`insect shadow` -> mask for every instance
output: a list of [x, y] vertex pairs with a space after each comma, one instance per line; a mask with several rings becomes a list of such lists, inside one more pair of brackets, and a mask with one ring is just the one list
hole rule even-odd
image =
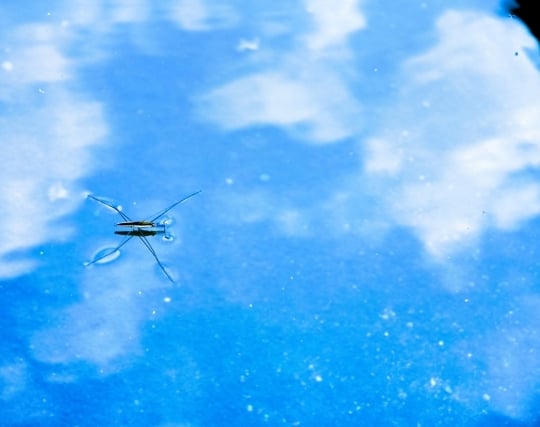
[[183, 198], [147, 219], [139, 221], [134, 221], [117, 207], [106, 201], [91, 195], [86, 196], [114, 210], [122, 217], [123, 221], [115, 224], [120, 228], [113, 232], [117, 235], [125, 236], [125, 239], [115, 248], [101, 255], [89, 262], [85, 262], [85, 267], [94, 264], [118, 251], [122, 247], [130, 240], [134, 237], [138, 237], [153, 256], [160, 268], [169, 280], [173, 283], [175, 282], [163, 265], [159, 259], [148, 238], [157, 235], [163, 235], [167, 236], [166, 224], [164, 221], [158, 222], [161, 217], [179, 204], [202, 192], [199, 190]]

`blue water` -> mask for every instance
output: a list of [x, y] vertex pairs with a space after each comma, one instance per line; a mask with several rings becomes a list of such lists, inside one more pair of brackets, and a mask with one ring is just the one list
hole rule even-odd
[[[537, 264], [540, 203], [539, 46], [520, 21], [503, 12], [504, 3], [479, 1], [374, 4], [357, 0], [253, 3], [241, 1], [173, 0], [165, 2], [51, 2], [0, 5], [0, 141], [3, 161], [0, 170], [0, 296], [1, 300], [0, 417], [1, 426], [415, 426], [534, 426], [540, 419], [540, 289]], [[110, 257], [91, 263], [123, 242], [115, 225], [123, 217], [87, 195], [103, 199], [134, 220], [144, 220], [198, 189], [203, 191], [166, 213], [167, 234], [146, 235], [150, 251], [136, 235]]]

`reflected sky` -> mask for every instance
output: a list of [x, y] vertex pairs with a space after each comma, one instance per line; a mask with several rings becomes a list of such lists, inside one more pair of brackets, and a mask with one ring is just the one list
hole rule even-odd
[[[322, 420], [333, 425], [480, 425], [494, 418], [529, 423], [538, 418], [540, 327], [536, 258], [540, 188], [537, 169], [540, 163], [540, 83], [538, 41], [496, 1], [423, 2], [406, 6], [390, 0], [384, 10], [370, 0], [274, 2], [262, 5], [242, 1], [172, 0], [161, 2], [112, 0], [0, 6], [0, 128], [4, 163], [1, 168], [0, 283], [6, 308], [0, 365], [0, 406], [8, 425], [213, 425], [225, 418], [233, 425], [314, 425]], [[152, 235], [152, 246], [177, 283], [172, 285], [142, 243], [134, 239], [109, 262], [84, 267], [83, 263], [123, 240], [113, 232], [119, 214], [85, 197], [89, 194], [106, 199], [138, 221], [199, 189], [202, 193], [168, 213], [171, 240]]]

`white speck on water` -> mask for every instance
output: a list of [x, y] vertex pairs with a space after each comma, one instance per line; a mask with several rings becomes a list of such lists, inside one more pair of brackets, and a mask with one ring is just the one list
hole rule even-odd
[[259, 49], [260, 45], [259, 39], [255, 38], [256, 39], [242, 39], [238, 42], [236, 50], [240, 52], [247, 51], [255, 51]]

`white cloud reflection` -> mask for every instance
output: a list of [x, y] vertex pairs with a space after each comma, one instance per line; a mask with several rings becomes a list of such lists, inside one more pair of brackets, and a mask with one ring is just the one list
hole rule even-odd
[[[160, 287], [152, 277], [152, 264], [146, 260], [138, 261], [144, 268], [137, 269], [126, 256], [112, 264], [107, 265], [107, 276], [101, 274], [98, 266], [89, 271], [80, 285], [82, 297], [80, 301], [54, 313], [47, 327], [36, 332], [31, 339], [31, 346], [35, 359], [41, 362], [57, 365], [56, 374], [61, 376], [50, 380], [70, 382], [80, 380], [80, 374], [65, 376], [73, 363], [87, 364], [94, 368], [92, 374], [109, 375], [125, 367], [126, 361], [140, 352], [140, 328], [142, 323], [152, 315], [152, 310], [148, 305], [151, 300], [148, 293], [153, 288]], [[133, 283], [138, 283], [137, 287], [133, 288]], [[144, 299], [145, 305], [139, 304]]]
[[180, 28], [189, 31], [205, 31], [220, 28], [229, 27], [237, 23], [239, 18], [233, 7], [225, 2], [204, 0], [175, 0], [170, 2], [168, 13], [170, 19], [174, 22], [178, 24]]
[[[362, 207], [364, 223], [387, 221], [389, 227], [403, 225], [411, 228], [434, 258], [441, 260], [474, 244], [486, 229], [511, 229], [540, 213], [540, 188], [530, 174], [540, 163], [540, 127], [536, 118], [540, 112], [540, 105], [535, 94], [540, 93], [540, 78], [537, 69], [525, 51], [536, 48], [535, 42], [515, 20], [469, 11], [447, 11], [438, 18], [435, 27], [437, 39], [432, 48], [416, 54], [401, 65], [396, 75], [388, 77], [388, 86], [400, 88], [397, 95], [370, 106], [370, 113], [351, 91], [350, 76], [340, 71], [349, 68], [354, 56], [348, 44], [351, 34], [366, 27], [366, 20], [355, 1], [340, 2], [337, 13], [328, 14], [326, 2], [306, 1], [306, 11], [311, 17], [312, 31], [295, 35], [298, 43], [280, 53], [271, 51], [255, 59], [258, 71], [233, 80], [207, 92], [198, 100], [202, 116], [229, 131], [255, 126], [276, 126], [286, 130], [293, 136], [312, 143], [329, 143], [352, 137], [360, 137], [365, 156], [360, 180], [357, 176], [349, 191], [359, 193], [335, 204], [337, 222], [346, 225], [335, 227], [351, 230], [346, 224], [359, 223], [354, 217], [355, 208], [341, 206], [350, 202], [359, 207], [358, 198], [362, 193], [371, 198], [375, 195], [368, 187], [377, 188], [377, 197], [386, 209], [376, 209], [377, 218], [366, 218]], [[319, 221], [317, 211], [322, 209], [326, 219], [329, 209], [321, 205], [294, 210], [299, 224]], [[367, 115], [377, 112], [365, 139]]]
[[312, 20], [312, 30], [295, 35], [295, 41], [288, 51], [265, 51], [262, 56], [259, 71], [245, 75], [210, 91], [200, 98], [200, 110], [203, 117], [220, 125], [223, 129], [232, 130], [255, 126], [271, 125], [280, 127], [309, 142], [322, 143], [332, 142], [352, 136], [361, 126], [360, 104], [352, 94], [341, 71], [349, 36], [365, 26], [365, 21], [358, 9], [356, 0], [341, 2], [329, 12], [327, 3], [316, 0], [309, 0], [306, 5], [306, 11]]
[[336, 141], [350, 136], [356, 125], [352, 121], [353, 112], [358, 112], [359, 106], [350, 95], [340, 79], [324, 70], [314, 71], [312, 76], [289, 76], [282, 72], [257, 73], [232, 82], [210, 92], [201, 100], [206, 117], [217, 121], [224, 129], [232, 130], [250, 126], [273, 124], [282, 127], [304, 139], [320, 143]]
[[413, 228], [431, 254], [439, 258], [460, 250], [476, 240], [484, 229], [491, 227], [508, 229], [540, 213], [540, 185], [526, 173], [540, 166], [540, 126], [535, 118], [540, 112], [540, 105], [536, 94], [540, 92], [540, 75], [523, 50], [534, 46], [534, 40], [512, 21], [493, 18], [477, 13], [447, 12], [438, 21], [439, 42], [433, 49], [408, 61], [401, 77], [402, 96], [388, 110], [392, 125], [368, 142], [366, 169], [368, 176], [387, 180], [387, 194], [393, 194], [387, 205], [396, 222]]
[[76, 180], [84, 176], [89, 168], [88, 148], [100, 142], [106, 132], [100, 105], [76, 95], [66, 86], [72, 79], [75, 71], [71, 62], [63, 52], [69, 42], [69, 35], [61, 25], [37, 24], [26, 24], [15, 28], [6, 40], [7, 49], [3, 52], [0, 85], [0, 99], [3, 109], [0, 124], [3, 156], [5, 161], [0, 171], [2, 186], [0, 197], [3, 221], [0, 226], [0, 231], [4, 236], [0, 243], [0, 277], [11, 277], [30, 272], [36, 263], [32, 259], [10, 256], [14, 251], [21, 251], [52, 241], [65, 239], [69, 233], [69, 228], [50, 225], [58, 218], [71, 212], [79, 202], [78, 197], [73, 198], [73, 191], [76, 187]]
[[366, 26], [366, 20], [359, 9], [359, 0], [344, 0], [337, 2], [330, 2], [323, 0], [306, 0], [306, 7], [309, 14], [311, 14], [314, 24], [314, 31], [307, 36], [307, 48], [314, 50], [322, 50], [334, 47], [339, 47], [347, 43], [347, 40], [350, 35]]

